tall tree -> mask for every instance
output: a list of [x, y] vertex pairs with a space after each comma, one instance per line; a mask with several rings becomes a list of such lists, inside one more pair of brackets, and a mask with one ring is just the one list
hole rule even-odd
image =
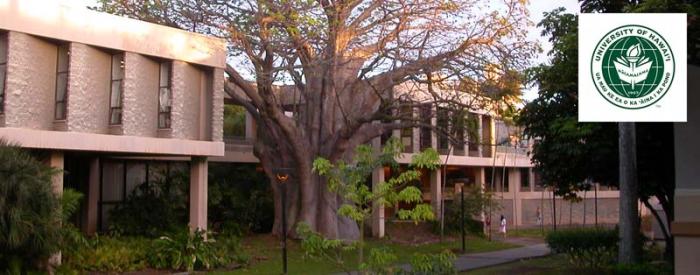
[[[489, 99], [503, 95], [486, 88], [487, 80], [506, 81], [527, 63], [534, 47], [525, 38], [528, 21], [525, 0], [504, 0], [492, 7], [487, 1], [467, 0], [444, 1], [434, 0], [239, 0], [225, 1], [203, 0], [101, 0], [100, 10], [223, 37], [229, 41], [230, 57], [241, 62], [226, 68], [227, 77], [226, 92], [252, 115], [259, 129], [254, 151], [268, 176], [273, 180], [273, 168], [283, 166], [294, 168], [289, 205], [282, 206], [276, 198], [274, 232], [291, 232], [290, 228], [280, 229], [280, 209], [287, 206], [291, 225], [303, 220], [314, 230], [329, 238], [354, 238], [358, 236], [357, 227], [348, 225], [354, 222], [336, 215], [343, 198], [328, 190], [324, 178], [312, 173], [312, 162], [317, 156], [334, 161], [348, 158], [355, 147], [396, 129], [421, 125], [420, 120], [398, 116], [402, 107], [416, 107], [416, 98], [428, 103], [466, 107], [482, 107]], [[503, 84], [494, 86], [500, 91], [512, 86]], [[443, 93], [445, 87], [460, 91]], [[277, 186], [273, 184], [275, 196], [279, 198]]]

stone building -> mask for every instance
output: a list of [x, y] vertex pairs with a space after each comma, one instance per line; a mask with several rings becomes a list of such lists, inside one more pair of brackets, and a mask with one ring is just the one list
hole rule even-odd
[[226, 54], [225, 41], [172, 28], [92, 11], [65, 6], [59, 1], [0, 1], [0, 138], [32, 150], [34, 154], [62, 172], [54, 177], [53, 185], [59, 193], [65, 184], [84, 193], [86, 203], [78, 224], [88, 234], [107, 227], [109, 210], [122, 200], [136, 185], [174, 169], [190, 169], [190, 225], [194, 228], [206, 228], [207, 182], [208, 157], [225, 155], [222, 137], [224, 68]]

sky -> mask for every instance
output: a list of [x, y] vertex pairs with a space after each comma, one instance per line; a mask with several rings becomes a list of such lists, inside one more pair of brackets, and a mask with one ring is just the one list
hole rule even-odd
[[[544, 12], [547, 12], [559, 7], [564, 7], [569, 12], [578, 14], [579, 8], [578, 0], [529, 0], [529, 4], [530, 18], [535, 24], [542, 20]], [[541, 37], [541, 29], [534, 26], [528, 30], [530, 40], [537, 41], [540, 45], [543, 51], [531, 61], [534, 66], [541, 63], [546, 63], [548, 59], [547, 54], [551, 48], [551, 45], [545, 37]], [[523, 91], [523, 100], [530, 101], [537, 97], [537, 87], [533, 87], [527, 88]], [[98, 0], [62, 0], [77, 6], [95, 6], [97, 1]]]

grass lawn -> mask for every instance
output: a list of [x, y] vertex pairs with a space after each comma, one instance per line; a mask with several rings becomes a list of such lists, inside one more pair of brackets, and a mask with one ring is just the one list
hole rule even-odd
[[547, 227], [543, 229], [541, 228], [534, 228], [516, 229], [518, 230], [513, 229], [509, 230], [508, 235], [510, 237], [517, 237], [538, 238], [543, 239], [546, 235], [551, 229], [551, 227]]
[[[279, 240], [270, 235], [257, 235], [243, 238], [243, 249], [251, 258], [251, 264], [247, 267], [233, 271], [219, 272], [212, 272], [216, 274], [281, 274], [282, 266], [282, 260]], [[342, 269], [326, 261], [305, 258], [299, 242], [290, 240], [288, 248], [288, 274], [328, 274], [342, 271]], [[419, 245], [415, 246], [399, 244], [383, 240], [368, 240], [368, 248], [382, 246], [390, 248], [397, 256], [399, 263], [409, 263], [414, 253], [424, 253], [429, 254], [442, 252], [447, 249], [456, 250], [461, 249], [461, 239], [456, 239], [450, 242]], [[496, 241], [490, 242], [482, 238], [469, 237], [467, 241], [467, 253], [485, 252], [518, 247], [515, 245]], [[346, 252], [346, 265], [352, 270], [356, 270], [356, 251]]]
[[556, 255], [519, 261], [507, 264], [484, 268], [462, 273], [460, 274], [481, 275], [512, 274], [535, 274], [542, 275], [575, 274], [595, 274], [600, 272], [595, 272], [578, 269], [569, 263], [565, 255], [561, 254]]

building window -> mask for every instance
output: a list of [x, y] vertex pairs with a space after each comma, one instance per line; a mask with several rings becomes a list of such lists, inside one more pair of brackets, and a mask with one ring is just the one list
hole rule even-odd
[[68, 83], [69, 61], [69, 43], [63, 43], [58, 46], [57, 55], [56, 81], [55, 100], [55, 114], [54, 118], [57, 120], [65, 120], [66, 118]]
[[125, 65], [124, 60], [124, 53], [119, 53], [112, 56], [111, 77], [110, 111], [110, 125], [120, 125], [122, 122], [122, 114], [123, 92], [123, 87], [124, 69]]
[[8, 37], [6, 33], [0, 33], [0, 114], [4, 113], [5, 86], [7, 69], [8, 49], [7, 37]]
[[425, 104], [420, 107], [421, 124], [423, 125], [420, 128], [420, 150], [424, 150], [432, 147], [432, 131], [431, 127], [432, 107], [430, 104]]
[[448, 109], [439, 107], [437, 110], [436, 126], [438, 131], [437, 140], [438, 151], [442, 154], [447, 154], [449, 149], [449, 136], [445, 133], [449, 133], [449, 117], [450, 113]]
[[522, 192], [526, 192], [530, 191], [530, 184], [529, 169], [527, 168], [520, 168], [520, 172], [521, 186], [520, 191]]
[[224, 104], [224, 137], [227, 141], [230, 140], [241, 140], [246, 138], [245, 127], [246, 129], [246, 112], [243, 106], [228, 104]]
[[172, 62], [164, 62], [160, 64], [160, 73], [159, 96], [159, 104], [158, 123], [158, 127], [162, 129], [169, 129], [171, 126], [172, 95], [171, 85]]
[[[409, 153], [413, 152], [413, 127], [408, 127], [400, 129], [401, 142], [404, 147], [404, 152]], [[410, 106], [401, 106], [400, 111], [400, 116], [404, 123], [412, 123], [413, 117], [413, 108]]]

